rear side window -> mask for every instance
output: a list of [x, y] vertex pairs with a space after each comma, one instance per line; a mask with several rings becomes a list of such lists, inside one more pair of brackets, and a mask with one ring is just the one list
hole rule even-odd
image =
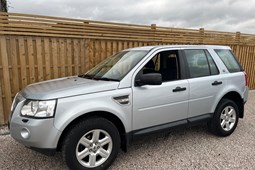
[[188, 65], [190, 76], [190, 78], [202, 77], [207, 76], [219, 74], [217, 67], [209, 53], [205, 50], [196, 50], [190, 49], [192, 50], [184, 50], [184, 51]]
[[215, 51], [223, 62], [227, 68], [229, 72], [238, 72], [242, 70], [241, 66], [240, 65], [235, 57], [231, 51], [232, 50], [222, 49], [216, 49]]

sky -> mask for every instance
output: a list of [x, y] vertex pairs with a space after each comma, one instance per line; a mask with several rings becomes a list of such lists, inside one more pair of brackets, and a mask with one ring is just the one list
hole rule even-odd
[[141, 24], [148, 25], [155, 24], [158, 26], [163, 26], [179, 28], [191, 28], [195, 29], [204, 28], [207, 30], [211, 30], [233, 32], [239, 31], [243, 33], [255, 34], [255, 0], [7, 0], [9, 5], [9, 12], [11, 12], [55, 16], [73, 18], [97, 20], [102, 21], [111, 21], [123, 23]]

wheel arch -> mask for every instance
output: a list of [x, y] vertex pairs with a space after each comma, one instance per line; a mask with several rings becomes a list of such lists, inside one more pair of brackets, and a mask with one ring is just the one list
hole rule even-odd
[[121, 148], [123, 151], [127, 151], [128, 139], [127, 140], [126, 130], [124, 125], [120, 118], [119, 118], [114, 114], [109, 112], [103, 111], [93, 111], [79, 116], [73, 120], [66, 126], [62, 132], [58, 141], [57, 147], [57, 151], [61, 151], [62, 147], [61, 149], [64, 140], [69, 131], [79, 122], [85, 119], [93, 117], [102, 117], [108, 120], [114, 124], [118, 130], [120, 135], [121, 141]]
[[[231, 91], [227, 93], [221, 98], [220, 102], [222, 99], [228, 99], [233, 101], [237, 104], [239, 111], [239, 118], [243, 118], [244, 116], [244, 102], [241, 96], [238, 92], [234, 91]], [[218, 105], [220, 103], [219, 101]]]

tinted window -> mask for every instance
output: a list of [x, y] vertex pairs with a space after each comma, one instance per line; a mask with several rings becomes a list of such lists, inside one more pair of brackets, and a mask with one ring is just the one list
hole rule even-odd
[[239, 64], [234, 56], [230, 50], [222, 49], [219, 49], [215, 50], [215, 51], [223, 62], [227, 68], [229, 72], [237, 72], [242, 70]]
[[189, 69], [191, 79], [192, 78], [199, 77], [208, 76], [210, 75], [210, 71], [206, 55], [204, 51], [205, 50], [184, 50], [184, 51], [187, 61]]
[[209, 64], [211, 73], [211, 75], [215, 75], [219, 74], [219, 71], [214, 61], [211, 56], [207, 50], [205, 50]]

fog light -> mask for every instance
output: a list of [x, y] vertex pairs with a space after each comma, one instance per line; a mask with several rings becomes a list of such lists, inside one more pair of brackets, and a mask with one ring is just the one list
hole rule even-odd
[[27, 139], [30, 137], [30, 131], [26, 128], [22, 128], [21, 133], [22, 138]]

